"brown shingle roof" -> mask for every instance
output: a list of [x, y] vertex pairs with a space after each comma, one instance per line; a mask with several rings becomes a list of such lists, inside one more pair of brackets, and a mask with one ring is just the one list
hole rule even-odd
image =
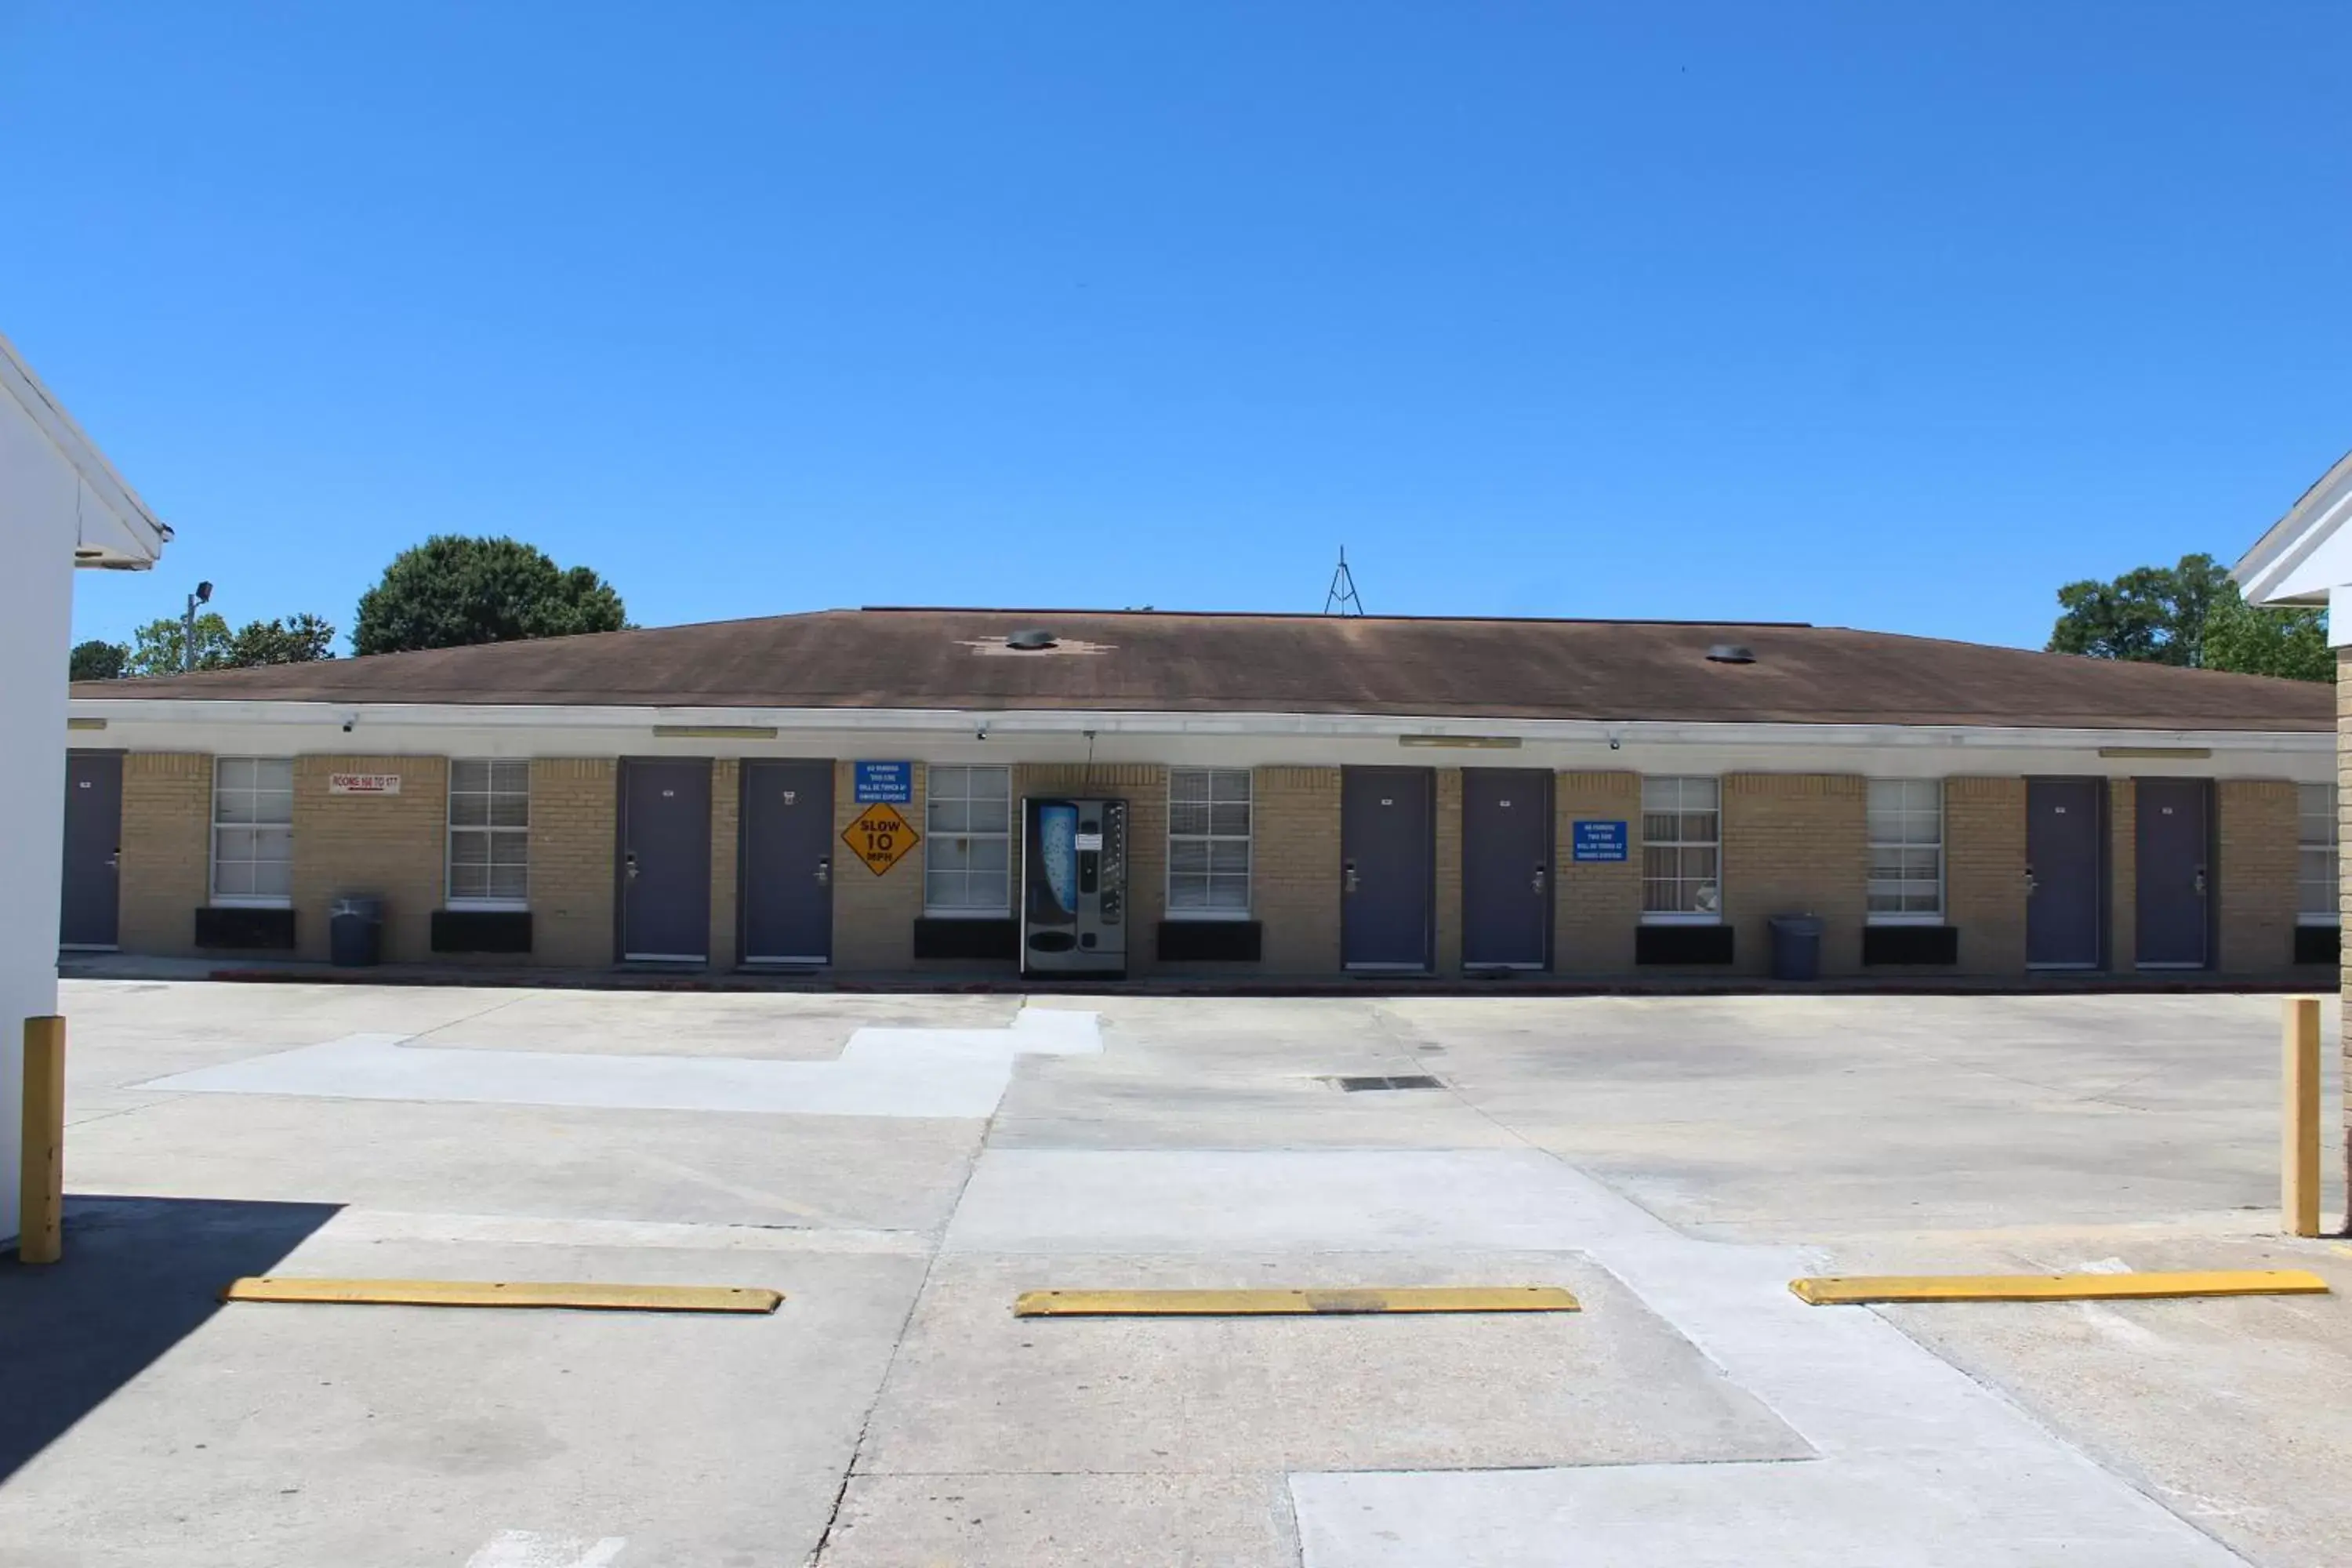
[[[1277, 712], [1511, 719], [1917, 724], [2322, 731], [2335, 727], [2335, 693], [2326, 685], [2096, 659], [1882, 633], [1802, 626], [952, 609], [826, 612], [76, 686], [76, 698], [622, 706]], [[1063, 646], [1044, 654], [1004, 651], [1003, 638], [1031, 626], [1053, 631]], [[1710, 663], [1706, 649], [1725, 642], [1752, 648], [1753, 664]]]

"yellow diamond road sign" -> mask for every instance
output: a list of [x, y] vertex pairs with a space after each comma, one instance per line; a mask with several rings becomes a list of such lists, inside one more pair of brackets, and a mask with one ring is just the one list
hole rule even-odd
[[919, 836], [894, 805], [877, 803], [867, 807], [845, 828], [841, 837], [877, 877], [885, 874], [919, 841]]

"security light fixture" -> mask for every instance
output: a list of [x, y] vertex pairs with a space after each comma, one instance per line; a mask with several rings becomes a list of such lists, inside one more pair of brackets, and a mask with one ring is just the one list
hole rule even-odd
[[195, 668], [195, 621], [197, 606], [210, 602], [215, 585], [209, 581], [200, 581], [194, 592], [187, 596], [183, 625], [182, 673], [190, 673]]

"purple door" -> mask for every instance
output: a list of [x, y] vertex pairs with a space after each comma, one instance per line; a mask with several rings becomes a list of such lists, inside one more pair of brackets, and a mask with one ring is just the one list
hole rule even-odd
[[1433, 879], [1433, 776], [1429, 769], [1348, 767], [1342, 770], [1342, 956], [1349, 969], [1421, 971], [1431, 966]]
[[699, 963], [708, 959], [711, 868], [710, 798], [711, 764], [708, 759], [622, 759], [620, 804], [620, 949], [623, 959]]
[[748, 760], [741, 763], [740, 829], [741, 953], [745, 963], [827, 964], [831, 958], [834, 763], [822, 760]]
[[76, 751], [68, 752], [65, 803], [65, 831], [59, 942], [63, 947], [111, 949], [117, 945], [123, 752]]
[[2209, 782], [2201, 779], [2150, 778], [2136, 780], [2136, 958], [2140, 968], [2203, 968], [2208, 964], [2210, 924]]
[[1463, 964], [1468, 968], [1544, 969], [1549, 963], [1552, 838], [1551, 773], [1547, 770], [1465, 769], [1463, 774]]
[[2027, 808], [2028, 962], [2033, 967], [2096, 969], [2103, 961], [2102, 900], [2105, 784], [2101, 779], [2029, 779]]

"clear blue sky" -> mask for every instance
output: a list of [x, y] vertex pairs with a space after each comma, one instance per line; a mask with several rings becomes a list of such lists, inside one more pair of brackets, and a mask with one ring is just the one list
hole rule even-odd
[[394, 552], [434, 531], [509, 531], [607, 574], [645, 625], [887, 602], [1316, 610], [1343, 540], [1372, 611], [1797, 619], [2039, 646], [2058, 582], [2204, 549], [2231, 559], [2352, 440], [2352, 7], [2332, 0], [2234, 5], [1278, 4], [198, 5], [0, 0], [0, 324], [180, 537], [158, 574], [81, 582], [81, 634], [121, 637], [210, 576], [231, 619], [315, 609], [339, 624]]

